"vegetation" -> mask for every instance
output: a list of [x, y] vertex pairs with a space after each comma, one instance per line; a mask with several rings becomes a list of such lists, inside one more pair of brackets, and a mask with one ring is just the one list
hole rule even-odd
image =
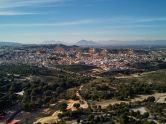
[[65, 112], [67, 108], [68, 104], [67, 106], [67, 103], [64, 102], [60, 104], [59, 107], [60, 111]]
[[76, 103], [72, 106], [78, 109], [80, 106], [80, 104], [78, 103]]
[[75, 65], [56, 65], [56, 67], [61, 69], [70, 71], [75, 72], [81, 72], [85, 71], [83, 72], [88, 71], [92, 69], [97, 68], [93, 66], [88, 65], [90, 66], [86, 65], [81, 65], [77, 64]]
[[151, 73], [148, 73], [141, 76], [128, 78], [113, 78], [107, 77], [99, 79], [94, 79], [96, 80], [91, 81], [87, 84], [85, 84], [83, 89], [81, 92], [81, 94], [85, 99], [94, 100], [108, 99], [115, 98], [122, 100], [129, 99], [135, 97], [136, 95], [147, 94], [151, 94], [155, 92], [166, 92], [166, 83], [165, 85], [166, 79], [166, 71], [164, 70], [155, 72]]
[[[149, 112], [146, 112], [142, 114], [138, 111], [133, 111], [133, 108], [139, 107], [141, 105], [139, 104], [144, 104], [146, 106], [150, 106], [148, 105], [153, 104], [155, 103], [142, 102], [143, 103], [138, 103], [128, 104], [124, 103], [112, 105], [109, 105], [107, 108], [103, 109], [99, 106], [92, 106], [91, 108], [85, 109], [80, 109], [73, 111], [64, 111], [63, 113], [59, 114], [59, 116], [62, 120], [68, 118], [69, 120], [72, 119], [77, 119], [77, 122], [80, 123], [80, 119], [82, 124], [114, 124], [118, 123], [121, 124], [155, 124], [155, 122], [151, 119], [149, 118], [150, 114]], [[81, 118], [83, 116], [87, 119], [81, 119]], [[161, 123], [163, 123], [166, 121], [162, 120]], [[148, 110], [148, 107], [147, 108]], [[157, 109], [158, 111], [158, 108]]]
[[[27, 65], [2, 64], [4, 65], [0, 65], [0, 115], [4, 114], [8, 108], [15, 107], [19, 111], [21, 110], [31, 112], [38, 109], [48, 107], [60, 99], [70, 99], [79, 100], [78, 95], [77, 97], [75, 92], [79, 92], [81, 97], [86, 100], [99, 101], [103, 99], [111, 99], [128, 100], [142, 94], [151, 94], [155, 92], [166, 92], [166, 70], [160, 70], [155, 72], [139, 74], [134, 77], [130, 76], [126, 78], [127, 77], [115, 77], [111, 76], [102, 78], [94, 79], [89, 77], [79, 76], [74, 73], [68, 73], [64, 71], [56, 70], [50, 70], [45, 68], [41, 68]], [[68, 105], [67, 102], [58, 103], [57, 108], [63, 112], [57, 116], [62, 120], [58, 123], [65, 123], [65, 120], [77, 120], [78, 123], [87, 124], [114, 124], [118, 123], [123, 124], [155, 124], [156, 120], [160, 123], [166, 123], [166, 103], [156, 103], [156, 98], [152, 96], [140, 102], [129, 103], [125, 103], [110, 105], [105, 108], [91, 104], [88, 109], [83, 109], [80, 107], [80, 103], [76, 103], [72, 106], [77, 109], [74, 111], [67, 110]], [[144, 106], [146, 111], [143, 114], [138, 111], [134, 111], [134, 109]], [[81, 66], [78, 66], [80, 73], [88, 68], [81, 68]], [[69, 67], [65, 67], [64, 70], [72, 71]], [[78, 91], [78, 88], [82, 85], [83, 87]], [[19, 93], [23, 91], [23, 95]]]
[[24, 75], [33, 74], [37, 74], [39, 72], [39, 68], [33, 66], [33, 67], [29, 65], [25, 65], [19, 64], [21, 65], [9, 64], [1, 64], [0, 67], [0, 71], [1, 69], [0, 73], [3, 74], [19, 74]]
[[[0, 67], [2, 70], [0, 76], [0, 103], [1, 111], [5, 111], [6, 108], [11, 107], [15, 105], [19, 105], [19, 108], [24, 110], [26, 111], [30, 111], [43, 107], [49, 106], [51, 103], [55, 103], [58, 99], [60, 97], [62, 98], [66, 96], [60, 95], [60, 93], [65, 92], [67, 89], [81, 85], [81, 83], [84, 83], [84, 81], [88, 81], [90, 78], [85, 77], [77, 76], [76, 75], [63, 72], [54, 70], [48, 70], [44, 68], [30, 67], [32, 66], [24, 65], [2, 65]], [[23, 95], [17, 95], [16, 93], [20, 92], [24, 91]], [[17, 74], [22, 74], [20, 75], [15, 75]]]

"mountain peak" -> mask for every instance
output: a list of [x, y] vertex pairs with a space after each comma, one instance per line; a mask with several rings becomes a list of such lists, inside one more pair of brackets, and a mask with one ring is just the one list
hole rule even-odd
[[85, 40], [81, 40], [79, 41], [74, 45], [83, 46], [96, 46], [98, 44], [96, 42], [92, 41]]

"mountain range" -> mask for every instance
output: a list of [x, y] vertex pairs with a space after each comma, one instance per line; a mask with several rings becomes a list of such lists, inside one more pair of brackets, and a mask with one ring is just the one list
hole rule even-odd
[[[166, 46], [166, 40], [157, 40], [149, 41], [145, 40], [129, 41], [118, 41], [114, 40], [102, 41], [97, 41], [85, 40], [81, 40], [75, 43], [71, 43], [60, 41], [55, 41], [51, 40], [53, 41], [45, 41], [40, 43], [43, 44], [47, 45], [56, 44], [61, 44], [70, 46], [73, 45], [85, 47], [102, 47], [117, 46]], [[13, 42], [0, 42], [0, 46], [19, 46], [24, 44]]]
[[15, 42], [10, 42], [0, 41], [0, 47], [7, 46], [15, 46], [13, 47], [17, 46], [21, 46], [23, 44]]
[[130, 45], [145, 46], [166, 46], [166, 40], [155, 40], [151, 41], [153, 40], [149, 41], [145, 40], [129, 41], [118, 41], [114, 40], [104, 41], [94, 41], [80, 40], [82, 41], [77, 41], [79, 42], [75, 43], [75, 45], [82, 46], [126, 46]]

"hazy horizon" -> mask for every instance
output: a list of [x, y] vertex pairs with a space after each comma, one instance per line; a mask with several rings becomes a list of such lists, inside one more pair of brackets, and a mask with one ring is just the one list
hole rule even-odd
[[147, 40], [143, 40], [127, 41], [123, 41], [111, 40], [105, 41], [99, 40], [101, 41], [95, 41], [82, 39], [82, 40], [70, 42], [63, 41], [49, 40], [45, 41], [33, 42], [23, 42], [7, 41], [0, 41], [0, 45], [3, 45], [4, 42], [4, 46], [6, 44], [12, 45], [11, 44], [15, 45], [18, 44], [22, 44], [26, 45], [31, 44], [37, 45], [37, 44], [41, 45], [39, 44], [62, 44], [70, 46], [74, 45], [81, 46], [102, 46], [100, 47], [105, 46], [117, 46], [121, 45], [123, 46], [134, 45], [135, 46], [139, 45], [137, 46], [144, 45], [148, 46], [150, 45], [155, 46], [153, 45], [161, 46], [159, 45], [163, 46], [162, 45], [166, 46], [166, 40], [150, 40], [152, 41]]

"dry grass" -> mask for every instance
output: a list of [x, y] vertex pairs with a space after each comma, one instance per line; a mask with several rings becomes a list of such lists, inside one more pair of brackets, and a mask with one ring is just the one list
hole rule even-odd
[[59, 111], [55, 111], [57, 112], [54, 112], [51, 116], [45, 117], [39, 119], [35, 122], [33, 123], [36, 124], [39, 122], [42, 124], [46, 124], [44, 123], [50, 124], [57, 123], [59, 121], [58, 114], [62, 112]]
[[155, 93], [151, 95], [140, 95], [134, 98], [127, 101], [123, 101], [114, 99], [108, 100], [101, 100], [100, 102], [96, 102], [96, 105], [99, 105], [103, 108], [105, 108], [110, 105], [119, 104], [123, 102], [124, 103], [135, 102], [139, 101], [143, 101], [143, 100], [148, 98], [150, 96], [154, 96], [156, 100], [156, 102], [165, 103], [166, 101], [165, 102], [166, 94], [166, 93]]

